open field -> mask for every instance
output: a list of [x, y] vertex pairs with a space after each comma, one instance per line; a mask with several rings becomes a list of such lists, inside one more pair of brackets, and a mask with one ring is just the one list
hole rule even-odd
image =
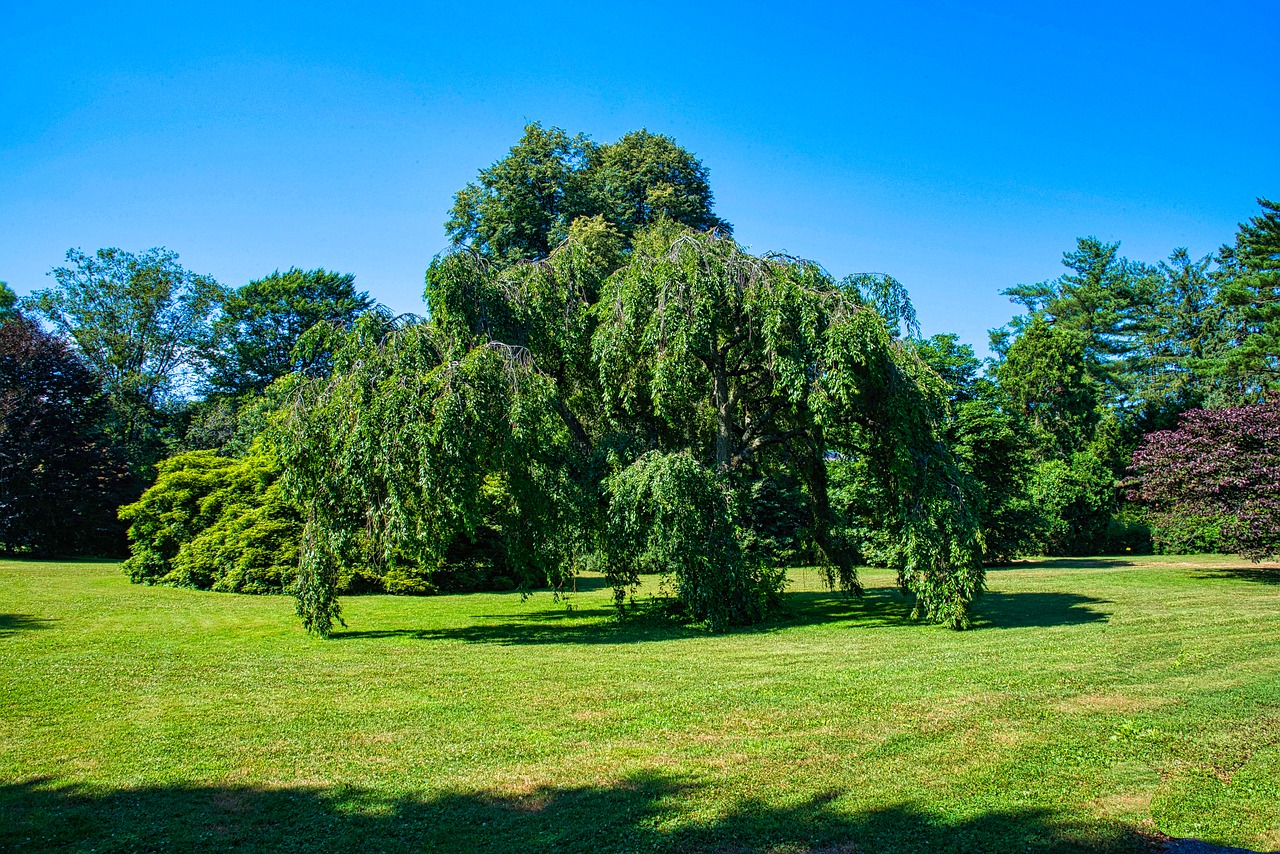
[[887, 572], [868, 571], [869, 595], [858, 601], [821, 591], [815, 571], [794, 572], [789, 616], [760, 629], [716, 636], [654, 623], [614, 623], [599, 579], [585, 578], [567, 606], [546, 595], [482, 594], [428, 598], [363, 597], [344, 600], [349, 629], [330, 642], [308, 638], [293, 617], [293, 600], [131, 586], [112, 563], [0, 563], [0, 849], [138, 850], [239, 847], [243, 850], [922, 851], [1145, 850], [1160, 832], [1267, 850], [1280, 848], [1280, 572], [1213, 557], [1051, 560], [991, 572], [974, 632], [912, 624]]

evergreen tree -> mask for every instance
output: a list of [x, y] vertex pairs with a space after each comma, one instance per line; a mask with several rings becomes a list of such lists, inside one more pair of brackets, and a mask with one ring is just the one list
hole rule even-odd
[[1224, 388], [1219, 398], [1225, 402], [1255, 402], [1261, 400], [1267, 391], [1280, 389], [1280, 205], [1267, 199], [1258, 199], [1262, 212], [1239, 226], [1234, 244], [1221, 248], [1222, 280], [1217, 300], [1223, 315], [1223, 327], [1209, 354], [1210, 372]]

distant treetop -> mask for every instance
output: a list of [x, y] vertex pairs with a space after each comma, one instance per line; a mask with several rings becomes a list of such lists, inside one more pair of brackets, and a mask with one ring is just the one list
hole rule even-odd
[[570, 137], [565, 130], [535, 122], [527, 126], [521, 139], [502, 160], [479, 172], [477, 179], [458, 192], [445, 228], [452, 240], [502, 262], [543, 259], [568, 236], [570, 224], [580, 217], [601, 216], [629, 240], [642, 227], [665, 218], [699, 230], [717, 229], [728, 235], [732, 226], [715, 215], [707, 170], [694, 156], [669, 137], [643, 130], [630, 132], [613, 144], [597, 144], [582, 134]]

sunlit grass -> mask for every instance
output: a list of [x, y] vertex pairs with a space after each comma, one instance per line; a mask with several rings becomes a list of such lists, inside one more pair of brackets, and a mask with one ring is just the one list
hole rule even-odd
[[305, 850], [550, 850], [987, 851], [1139, 849], [1158, 831], [1269, 850], [1280, 846], [1280, 573], [1225, 558], [1134, 558], [1130, 560], [1050, 560], [991, 572], [974, 631], [961, 633], [913, 623], [889, 573], [867, 570], [868, 596], [852, 600], [824, 591], [818, 570], [794, 571], [788, 614], [761, 628], [717, 636], [652, 621], [615, 622], [600, 579], [584, 578], [568, 601], [505, 594], [345, 599], [348, 629], [327, 642], [303, 634], [289, 599], [130, 586], [114, 564], [0, 562], [0, 848], [126, 850], [205, 846]]

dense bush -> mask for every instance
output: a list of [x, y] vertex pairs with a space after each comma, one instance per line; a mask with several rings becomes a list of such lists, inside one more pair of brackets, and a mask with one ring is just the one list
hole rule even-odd
[[1148, 434], [1134, 456], [1131, 496], [1147, 505], [1155, 539], [1162, 551], [1212, 545], [1260, 560], [1280, 554], [1280, 393], [1272, 393], [1263, 403], [1217, 410], [1194, 410], [1184, 415], [1177, 429]]
[[240, 459], [218, 456], [214, 451], [193, 451], [162, 461], [156, 483], [135, 503], [121, 509], [120, 517], [131, 524], [128, 533], [133, 552], [123, 568], [133, 581], [246, 593], [276, 593], [289, 591], [296, 575], [301, 524], [296, 511], [283, 500], [277, 482], [279, 470], [270, 456], [258, 452]]
[[1032, 478], [1030, 490], [1031, 498], [1043, 521], [1035, 538], [1042, 554], [1064, 556], [1097, 554], [1104, 549], [1114, 503], [1114, 479], [1110, 471], [1091, 453], [1083, 451], [1072, 455], [1069, 460], [1052, 459], [1038, 465]]

